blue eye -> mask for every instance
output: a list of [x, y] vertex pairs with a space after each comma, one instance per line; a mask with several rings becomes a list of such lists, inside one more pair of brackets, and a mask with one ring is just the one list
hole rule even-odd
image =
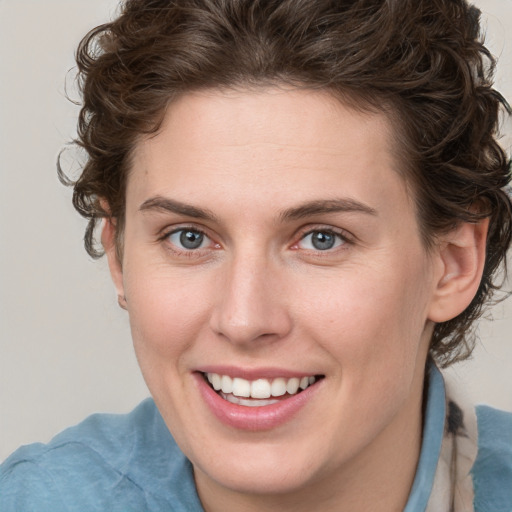
[[332, 231], [326, 230], [316, 230], [308, 233], [302, 238], [299, 244], [302, 249], [321, 251], [326, 251], [341, 246], [345, 241], [340, 235]]
[[173, 232], [168, 235], [168, 240], [174, 245], [180, 248], [187, 250], [194, 250], [199, 249], [205, 246], [209, 242], [209, 238], [203, 233], [199, 231], [191, 229], [181, 229]]

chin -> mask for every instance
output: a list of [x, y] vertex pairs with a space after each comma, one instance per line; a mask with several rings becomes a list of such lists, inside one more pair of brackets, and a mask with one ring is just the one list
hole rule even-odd
[[307, 441], [300, 439], [293, 443], [283, 443], [276, 440], [272, 442], [265, 441], [251, 443], [247, 445], [240, 443], [233, 443], [229, 446], [217, 445], [215, 452], [201, 451], [199, 458], [191, 454], [191, 459], [195, 468], [196, 480], [205, 479], [216, 485], [234, 492], [253, 495], [272, 495], [294, 493], [324, 479], [326, 474], [333, 472], [322, 466], [322, 458], [326, 458], [322, 451], [329, 451], [324, 447], [308, 445]]
[[196, 479], [202, 477], [214, 482], [218, 486], [246, 495], [272, 495], [293, 493], [308, 486], [308, 484], [315, 480], [312, 468], [293, 465], [291, 466], [282, 461], [276, 461], [274, 457], [270, 457], [266, 460], [251, 461], [242, 456], [238, 460], [236, 464], [217, 466], [210, 466], [203, 471], [198, 464], [195, 465]]

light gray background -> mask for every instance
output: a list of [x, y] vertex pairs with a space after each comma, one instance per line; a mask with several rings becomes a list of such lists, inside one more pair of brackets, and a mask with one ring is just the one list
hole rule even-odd
[[[90, 413], [100, 411], [127, 412], [148, 394], [139, 372], [132, 350], [126, 314], [118, 308], [105, 261], [92, 262], [81, 247], [84, 222], [74, 211], [70, 203], [71, 191], [60, 185], [56, 177], [55, 162], [59, 150], [73, 137], [78, 109], [65, 99], [65, 78], [73, 96], [73, 52], [82, 35], [89, 29], [106, 20], [115, 12], [117, 1], [111, 0], [0, 0], [0, 386], [0, 460], [21, 444], [37, 441], [47, 441], [62, 428], [78, 422]], [[481, 322], [482, 344], [475, 353], [473, 361], [456, 366], [452, 371], [475, 400], [512, 410], [512, 299], [494, 310], [495, 322]], [[491, 50], [501, 59], [497, 87], [512, 100], [512, 0], [478, 0], [477, 4], [484, 11]], [[504, 143], [510, 149], [512, 128], [508, 121]]]

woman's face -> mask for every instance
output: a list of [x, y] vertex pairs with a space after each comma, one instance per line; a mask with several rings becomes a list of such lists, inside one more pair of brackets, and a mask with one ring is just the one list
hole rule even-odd
[[316, 484], [329, 475], [347, 475], [375, 456], [391, 458], [412, 424], [418, 434], [424, 366], [432, 328], [429, 315], [439, 274], [421, 243], [412, 197], [400, 175], [392, 144], [392, 129], [384, 115], [355, 112], [323, 92], [268, 89], [259, 91], [222, 92], [213, 90], [186, 95], [169, 106], [161, 131], [137, 144], [128, 182], [122, 272], [110, 253], [117, 288], [126, 298], [136, 352], [145, 380], [172, 434], [194, 465], [198, 484], [247, 492], [286, 492]]

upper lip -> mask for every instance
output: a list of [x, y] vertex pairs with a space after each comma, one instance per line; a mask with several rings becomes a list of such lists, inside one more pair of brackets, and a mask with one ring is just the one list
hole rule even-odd
[[196, 369], [196, 371], [203, 373], [215, 373], [221, 375], [226, 375], [236, 379], [236, 377], [251, 381], [263, 378], [266, 379], [272, 379], [281, 377], [286, 378], [312, 376], [319, 375], [319, 373], [314, 371], [300, 371], [281, 368], [270, 367], [250, 368], [246, 368], [223, 365], [206, 365]]

